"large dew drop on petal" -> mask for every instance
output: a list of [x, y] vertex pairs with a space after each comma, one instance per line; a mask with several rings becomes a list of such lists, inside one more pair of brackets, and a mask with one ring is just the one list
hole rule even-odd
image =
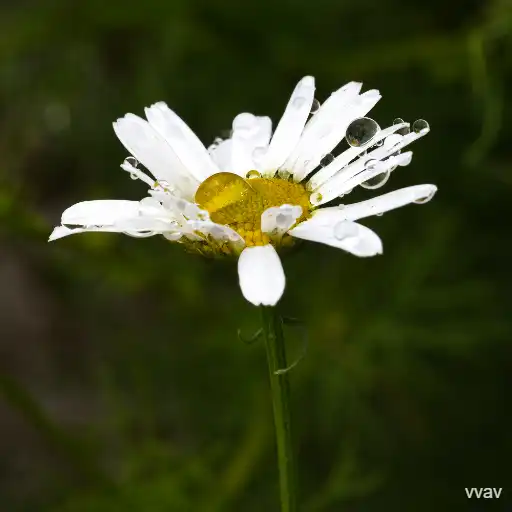
[[361, 147], [369, 144], [375, 137], [380, 130], [378, 123], [373, 119], [366, 117], [361, 117], [351, 122], [347, 128], [346, 133], [346, 139], [349, 145], [353, 147]]
[[255, 192], [243, 178], [235, 174], [227, 172], [222, 172], [211, 176], [201, 183], [195, 195], [195, 202], [203, 209], [207, 210], [215, 221], [220, 223], [232, 221], [232, 219], [225, 220], [223, 213], [230, 207], [247, 200]]

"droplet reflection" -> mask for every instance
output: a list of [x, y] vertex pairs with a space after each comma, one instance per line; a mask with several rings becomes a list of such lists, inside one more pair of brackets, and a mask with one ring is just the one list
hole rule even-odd
[[356, 119], [350, 123], [346, 131], [346, 139], [349, 145], [353, 147], [360, 147], [369, 144], [380, 130], [378, 123], [372, 119], [367, 117], [362, 117], [357, 119]]

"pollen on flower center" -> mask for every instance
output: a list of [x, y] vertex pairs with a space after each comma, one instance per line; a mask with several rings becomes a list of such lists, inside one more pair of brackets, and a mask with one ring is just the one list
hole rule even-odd
[[[261, 215], [266, 209], [287, 204], [302, 206], [302, 215], [298, 222], [305, 220], [309, 215], [310, 207], [309, 194], [302, 184], [276, 177], [270, 178], [257, 177], [245, 179], [233, 173], [223, 172], [212, 175], [199, 186], [195, 196], [195, 202], [202, 208], [208, 211], [212, 220], [217, 223], [227, 225], [239, 233], [244, 239], [247, 246], [262, 245], [272, 242], [267, 234], [261, 232]], [[284, 237], [282, 241], [285, 245], [289, 238]]]

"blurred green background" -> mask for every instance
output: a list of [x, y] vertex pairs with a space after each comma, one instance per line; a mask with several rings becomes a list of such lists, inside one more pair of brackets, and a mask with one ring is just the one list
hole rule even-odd
[[[236, 113], [248, 111], [278, 119], [296, 82], [306, 73], [316, 76], [319, 101], [348, 81], [359, 80], [384, 95], [371, 115], [384, 127], [396, 117], [428, 119], [433, 131], [415, 146], [412, 166], [397, 169], [383, 191], [420, 183], [436, 183], [440, 191], [429, 205], [408, 207], [363, 222], [382, 235], [385, 255], [363, 260], [328, 247], [306, 243], [284, 260], [288, 283], [281, 310], [306, 322], [310, 340], [308, 356], [292, 371], [294, 432], [299, 452], [302, 512], [453, 511], [504, 509], [512, 500], [510, 392], [512, 359], [510, 196], [512, 183], [509, 121], [512, 117], [512, 10], [510, 1], [420, 0], [204, 2], [188, 0], [130, 1], [4, 0], [0, 7], [0, 497], [1, 511], [56, 512], [278, 511], [278, 494], [271, 410], [263, 345], [246, 346], [236, 337], [237, 327], [249, 334], [258, 327], [259, 312], [243, 300], [237, 284], [236, 265], [190, 255], [160, 237], [142, 240], [111, 234], [84, 234], [47, 245], [46, 239], [66, 207], [81, 200], [107, 198], [142, 199], [146, 188], [118, 168], [126, 154], [110, 124], [126, 112], [142, 113], [145, 106], [162, 99], [175, 109], [207, 144], [229, 129]], [[504, 487], [501, 500], [467, 500], [464, 487]], [[292, 357], [300, 352], [302, 331], [290, 329], [286, 337]], [[349, 198], [355, 200], [375, 195], [361, 188]]]

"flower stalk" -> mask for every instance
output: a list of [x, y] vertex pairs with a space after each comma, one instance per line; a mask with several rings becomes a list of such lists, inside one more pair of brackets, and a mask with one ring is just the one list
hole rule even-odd
[[278, 461], [280, 488], [281, 512], [298, 512], [297, 478], [294, 452], [291, 433], [290, 394], [290, 386], [288, 372], [279, 372], [283, 369], [287, 368], [286, 351], [285, 349], [282, 320], [275, 307], [261, 307], [263, 327], [269, 371], [273, 408]]

